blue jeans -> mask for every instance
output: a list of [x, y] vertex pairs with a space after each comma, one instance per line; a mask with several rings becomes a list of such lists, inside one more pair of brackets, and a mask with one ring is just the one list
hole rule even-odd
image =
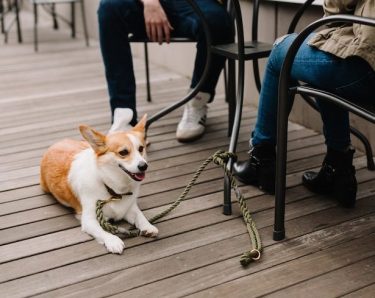
[[[335, 56], [312, 47], [307, 44], [308, 38], [297, 53], [292, 69], [292, 79], [304, 82], [316, 87], [339, 95], [357, 102], [365, 102], [369, 104], [375, 105], [375, 72], [366, 61], [358, 57], [351, 57], [346, 59], [342, 59]], [[258, 116], [251, 140], [252, 145], [257, 145], [261, 143], [269, 143], [274, 145], [276, 140], [278, 89], [279, 78], [282, 64], [285, 58], [286, 53], [290, 45], [297, 35], [293, 34], [288, 36], [280, 42], [276, 41], [268, 61], [265, 72], [259, 103]], [[350, 144], [349, 113], [326, 101], [317, 100], [323, 122], [323, 129], [327, 146], [340, 151], [347, 149]]]
[[[146, 34], [142, 3], [138, 0], [101, 0], [98, 11], [100, 42], [111, 105], [112, 115], [115, 108], [119, 107], [132, 109], [134, 113], [132, 124], [136, 123], [136, 89], [131, 50], [128, 39], [129, 34], [142, 38], [146, 38]], [[192, 88], [196, 86], [203, 72], [206, 61], [206, 47], [203, 29], [200, 21], [188, 3], [184, 0], [159, 0], [173, 28], [172, 37], [186, 37], [197, 41], [197, 51], [191, 84]], [[231, 19], [224, 6], [220, 5], [216, 0], [196, 0], [196, 1], [206, 18], [212, 34], [212, 44], [219, 44], [233, 41], [233, 31]], [[218, 79], [225, 62], [225, 58], [213, 54], [211, 67], [208, 78], [200, 91], [210, 93], [213, 97]]]

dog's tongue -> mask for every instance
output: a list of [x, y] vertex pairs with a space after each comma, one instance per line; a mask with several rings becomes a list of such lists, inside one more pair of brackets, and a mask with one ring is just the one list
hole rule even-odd
[[136, 173], [135, 176], [137, 179], [141, 181], [142, 180], [145, 178], [145, 173], [144, 172], [142, 173]]

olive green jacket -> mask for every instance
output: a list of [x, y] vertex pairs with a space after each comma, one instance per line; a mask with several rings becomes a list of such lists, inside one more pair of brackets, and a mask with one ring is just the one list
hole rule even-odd
[[[318, 48], [323, 51], [328, 52], [342, 58], [346, 58], [352, 56], [358, 56], [366, 60], [375, 71], [375, 27], [366, 26], [358, 24], [348, 26], [346, 25], [325, 29], [318, 32], [309, 42], [310, 45]], [[324, 11], [326, 16], [337, 14], [352, 14], [360, 16], [375, 18], [375, 0], [324, 0]]]

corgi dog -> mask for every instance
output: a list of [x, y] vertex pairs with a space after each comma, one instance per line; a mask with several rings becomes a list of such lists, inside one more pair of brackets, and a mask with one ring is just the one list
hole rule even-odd
[[84, 141], [80, 141], [68, 139], [60, 141], [49, 148], [44, 155], [41, 162], [40, 184], [44, 191], [50, 193], [62, 204], [73, 208], [80, 219], [82, 230], [95, 238], [99, 243], [104, 244], [109, 252], [121, 254], [125, 246], [123, 241], [117, 236], [103, 230], [96, 218], [96, 201], [111, 198], [115, 193], [122, 199], [111, 201], [103, 206], [103, 214], [108, 219], [121, 220], [125, 219], [129, 223], [136, 226], [140, 230], [142, 235], [153, 237], [157, 236], [158, 230], [155, 226], [151, 225], [139, 208], [137, 202], [140, 186], [148, 166], [146, 159], [146, 145], [145, 136], [146, 114], [133, 128], [129, 125], [134, 113], [129, 109], [116, 109], [113, 124], [107, 135], [103, 134], [88, 126], [82, 124], [79, 128]]

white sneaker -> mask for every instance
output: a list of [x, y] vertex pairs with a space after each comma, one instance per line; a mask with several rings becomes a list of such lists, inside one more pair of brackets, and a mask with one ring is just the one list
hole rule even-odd
[[108, 133], [111, 133], [117, 131], [126, 131], [131, 129], [132, 127], [130, 123], [133, 117], [133, 112], [131, 109], [127, 108], [116, 108], [114, 111], [113, 123]]
[[190, 142], [200, 138], [204, 134], [205, 130], [205, 124], [207, 116], [207, 104], [211, 97], [210, 93], [199, 92], [194, 98], [185, 105], [182, 119], [180, 121], [177, 127], [176, 136], [178, 141], [183, 142]]

